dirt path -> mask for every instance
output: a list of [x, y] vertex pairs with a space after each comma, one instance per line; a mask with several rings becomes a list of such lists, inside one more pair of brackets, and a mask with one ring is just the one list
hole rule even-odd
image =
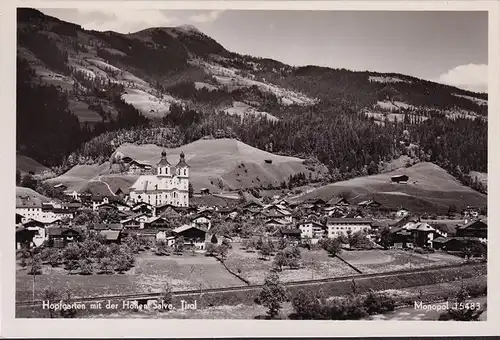
[[92, 179], [88, 182], [100, 182], [106, 185], [110, 193], [114, 196], [115, 196], [115, 193], [114, 193], [109, 185], [109, 184], [102, 180], [101, 175], [97, 176], [97, 179]]

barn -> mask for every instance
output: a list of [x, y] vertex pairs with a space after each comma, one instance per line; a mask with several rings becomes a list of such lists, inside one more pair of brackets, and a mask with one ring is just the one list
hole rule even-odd
[[391, 181], [395, 183], [407, 183], [409, 179], [410, 178], [406, 175], [395, 175], [391, 177]]

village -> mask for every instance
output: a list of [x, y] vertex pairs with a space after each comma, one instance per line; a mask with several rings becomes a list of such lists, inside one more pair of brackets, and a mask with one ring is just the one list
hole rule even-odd
[[[98, 233], [104, 236], [107, 243], [118, 243], [129, 234], [145, 239], [151, 248], [162, 242], [171, 247], [178, 246], [182, 237], [183, 248], [201, 252], [206, 251], [206, 244], [216, 240], [228, 242], [242, 241], [246, 238], [258, 236], [274, 240], [284, 239], [296, 245], [314, 245], [326, 239], [338, 239], [343, 247], [368, 249], [385, 248], [410, 249], [417, 248], [453, 251], [463, 251], [475, 242], [487, 244], [487, 229], [486, 216], [481, 216], [479, 210], [469, 207], [460, 214], [457, 222], [457, 213], [452, 211], [446, 220], [426, 220], [402, 207], [397, 211], [385, 211], [385, 217], [378, 213], [383, 210], [383, 206], [375, 200], [363, 201], [354, 206], [344, 197], [337, 197], [325, 202], [321, 199], [309, 199], [302, 202], [291, 202], [286, 195], [276, 195], [266, 203], [254, 197], [250, 200], [223, 199], [203, 188], [197, 196], [189, 198], [189, 166], [186, 162], [184, 153], [180, 154], [179, 162], [174, 166], [169, 163], [164, 150], [156, 167], [156, 174], [143, 172], [125, 195], [121, 188], [113, 195], [93, 195], [90, 191], [77, 196], [71, 192], [72, 200], [67, 203], [42, 203], [39, 198], [27, 196], [16, 198], [16, 249], [45, 246], [63, 248], [72, 242], [83, 240], [87, 233]], [[392, 177], [393, 183], [407, 182], [409, 178], [405, 174]], [[243, 226], [249, 222], [258, 227], [254, 236]], [[90, 220], [79, 218], [82, 214], [91, 216]], [[353, 244], [348, 239], [356, 239], [358, 244]], [[224, 229], [220, 225], [233, 226]]]

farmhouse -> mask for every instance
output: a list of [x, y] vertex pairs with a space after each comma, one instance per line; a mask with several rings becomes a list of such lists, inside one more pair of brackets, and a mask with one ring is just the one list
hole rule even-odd
[[395, 175], [391, 177], [391, 181], [395, 183], [407, 183], [409, 178], [407, 175]]
[[486, 241], [487, 239], [487, 225], [485, 220], [473, 220], [463, 225], [459, 225], [456, 231], [456, 237], [474, 237]]
[[362, 231], [370, 231], [373, 223], [372, 219], [352, 218], [328, 218], [326, 226], [327, 230], [327, 238], [336, 238], [342, 234], [347, 235], [348, 230], [352, 233]]
[[301, 231], [300, 229], [288, 228], [284, 228], [280, 229], [280, 235], [285, 239], [292, 241], [293, 243], [297, 243], [300, 241], [301, 237]]
[[162, 205], [166, 203], [181, 207], [189, 207], [189, 167], [185, 160], [185, 154], [181, 152], [179, 161], [176, 166], [172, 166], [168, 161], [164, 150], [157, 165], [157, 175], [144, 175], [140, 176], [130, 189], [130, 198], [134, 203], [145, 202], [154, 206]]
[[327, 228], [323, 225], [315, 221], [307, 220], [306, 221], [300, 222], [296, 225], [301, 232], [301, 237], [304, 238], [308, 238], [312, 240], [312, 243], [315, 243], [320, 239], [324, 238], [325, 234], [325, 229]]
[[206, 230], [210, 230], [211, 226], [211, 221], [209, 216], [205, 213], [202, 213], [195, 215], [190, 218], [192, 225], [195, 226], [203, 228]]
[[176, 238], [183, 237], [184, 241], [184, 245], [190, 247], [197, 249], [204, 250], [205, 246], [206, 234], [206, 230], [197, 226], [189, 225], [184, 225], [173, 230], [173, 232]]
[[128, 174], [134, 175], [138, 175], [150, 173], [152, 169], [151, 165], [147, 162], [143, 161], [131, 160], [128, 164]]
[[66, 247], [69, 243], [79, 241], [82, 236], [82, 230], [78, 228], [56, 227], [47, 228], [48, 243], [49, 247], [62, 248]]

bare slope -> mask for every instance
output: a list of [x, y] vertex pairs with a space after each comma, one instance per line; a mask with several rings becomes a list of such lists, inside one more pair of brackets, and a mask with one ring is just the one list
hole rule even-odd
[[[459, 209], [465, 208], [468, 204], [480, 207], [487, 206], [487, 196], [463, 185], [443, 169], [432, 163], [423, 162], [410, 167], [378, 175], [355, 178], [350, 180], [328, 184], [299, 197], [298, 200], [303, 200], [311, 198], [317, 198], [330, 199], [343, 193], [347, 193], [353, 204], [369, 199], [374, 199], [388, 208], [395, 209], [403, 207], [415, 212], [427, 212], [446, 213], [450, 205], [454, 205]], [[391, 182], [391, 175], [406, 174], [409, 178], [408, 184], [397, 184]]]

